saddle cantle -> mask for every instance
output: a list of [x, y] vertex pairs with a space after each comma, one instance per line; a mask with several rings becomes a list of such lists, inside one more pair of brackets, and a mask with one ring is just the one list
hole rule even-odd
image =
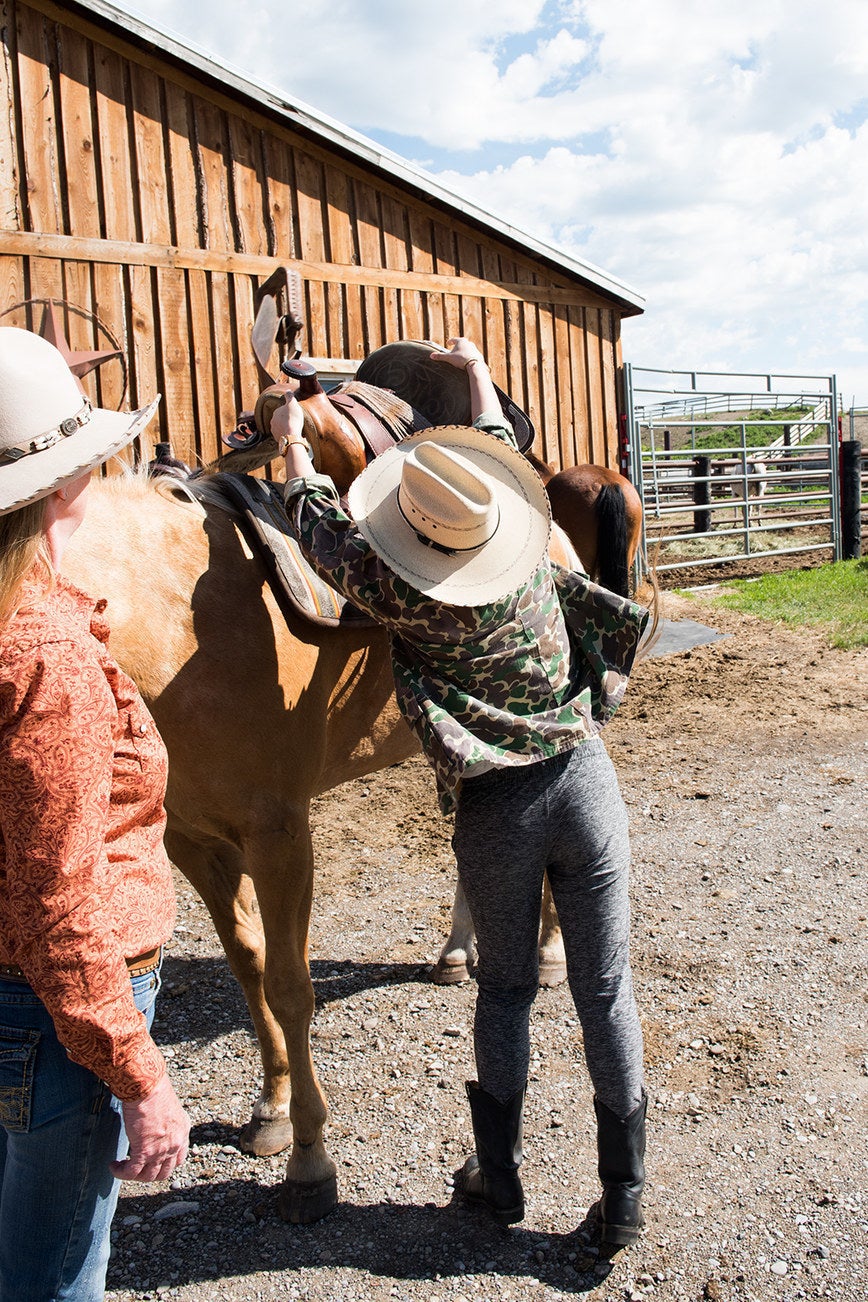
[[[431, 426], [446, 425], [467, 425], [472, 424], [468, 380], [462, 370], [432, 360], [430, 353], [449, 351], [436, 344], [420, 341], [402, 341], [385, 345], [371, 353], [359, 366], [356, 375], [358, 381], [390, 390], [414, 408], [425, 413]], [[495, 385], [502, 411], [512, 425], [519, 449], [525, 453], [534, 442], [535, 432], [529, 417], [510, 397]]]

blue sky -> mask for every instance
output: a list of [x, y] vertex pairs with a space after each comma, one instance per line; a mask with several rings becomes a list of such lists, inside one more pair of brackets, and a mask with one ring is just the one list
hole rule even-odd
[[252, 0], [240, 10], [236, 0], [139, 0], [122, 6], [251, 78], [340, 121], [418, 166], [504, 220], [627, 283], [646, 298], [645, 315], [623, 322], [624, 357], [640, 367], [784, 374], [836, 374], [844, 405], [868, 406], [868, 5], [858, 0], [580, 0], [307, 0], [301, 9]]

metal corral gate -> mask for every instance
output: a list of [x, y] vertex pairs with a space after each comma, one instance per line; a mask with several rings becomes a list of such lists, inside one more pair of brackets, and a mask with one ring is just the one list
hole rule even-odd
[[838, 406], [835, 376], [786, 376], [666, 370], [636, 366], [625, 364], [629, 457], [627, 473], [643, 498], [642, 554], [659, 572], [740, 562], [750, 558], [820, 552], [841, 559]]

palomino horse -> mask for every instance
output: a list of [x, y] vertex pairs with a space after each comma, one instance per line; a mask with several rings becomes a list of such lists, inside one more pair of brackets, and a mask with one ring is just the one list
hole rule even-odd
[[[248, 426], [254, 437], [242, 435], [232, 443], [236, 450], [220, 461], [223, 469], [251, 469], [269, 462], [277, 451], [268, 431], [272, 414], [291, 391], [300, 402], [305, 416], [304, 434], [312, 446], [316, 468], [330, 475], [342, 495], [376, 454], [408, 431], [429, 426], [429, 418], [400, 396], [364, 381], [353, 381], [326, 395], [311, 364], [298, 360], [283, 366], [289, 381], [267, 386], [261, 393]], [[629, 594], [630, 570], [641, 540], [642, 500], [629, 480], [608, 468], [587, 464], [556, 472], [526, 446], [524, 452], [543, 479], [560, 532], [553, 533], [552, 558], [572, 568], [580, 564], [593, 580], [624, 597]], [[429, 345], [414, 344], [388, 345], [366, 360], [360, 373], [404, 380], [397, 387], [415, 402], [431, 404], [439, 417], [469, 419], [462, 406], [466, 382], [460, 372], [428, 361]], [[453, 901], [450, 930], [431, 975], [436, 984], [456, 984], [470, 980], [475, 956], [475, 931], [460, 883]], [[567, 978], [563, 944], [556, 912], [546, 881], [542, 899], [538, 978], [542, 986], [556, 986]], [[534, 435], [527, 417], [503, 394], [504, 409], [522, 432], [526, 444]], [[399, 366], [388, 360], [404, 349]]]
[[64, 571], [85, 590], [108, 599], [112, 652], [139, 686], [169, 750], [167, 853], [204, 900], [248, 1005], [262, 1055], [263, 1087], [240, 1141], [245, 1151], [270, 1155], [293, 1144], [279, 1198], [280, 1214], [293, 1223], [310, 1223], [330, 1211], [337, 1201], [336, 1169], [322, 1138], [328, 1109], [311, 1058], [309, 1032], [315, 1003], [306, 950], [314, 878], [309, 813], [311, 798], [347, 781], [403, 761], [418, 748], [395, 703], [386, 635], [381, 629], [317, 626], [281, 612], [270, 588], [264, 563], [252, 555], [229, 512], [207, 503], [177, 500], [142, 478], [120, 475], [94, 484], [86, 519], [66, 553]]
[[245, 1150], [266, 1155], [293, 1145], [280, 1195], [280, 1213], [293, 1223], [312, 1223], [336, 1203], [336, 1169], [322, 1142], [327, 1106], [312, 1063], [308, 1036], [315, 1003], [306, 950], [314, 874], [308, 812], [311, 799], [333, 786], [402, 761], [418, 749], [395, 704], [386, 634], [379, 629], [325, 628], [283, 616], [272, 594], [264, 566], [248, 549], [230, 515], [222, 509], [170, 499], [145, 479], [117, 476], [94, 484], [87, 516], [66, 554], [64, 569], [74, 583], [108, 600], [112, 653], [141, 689], [169, 750], [167, 853], [206, 903], [235, 975], [243, 989], [263, 1056], [264, 1086], [240, 1141]]

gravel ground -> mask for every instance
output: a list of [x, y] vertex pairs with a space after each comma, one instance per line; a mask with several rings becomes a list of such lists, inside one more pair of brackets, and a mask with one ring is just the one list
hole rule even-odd
[[541, 991], [533, 1013], [533, 1057], [526, 1116], [526, 1220], [507, 1232], [453, 1198], [452, 1178], [471, 1145], [463, 1082], [472, 1075], [472, 986], [435, 988], [428, 973], [445, 933], [453, 883], [449, 823], [437, 814], [428, 767], [418, 759], [329, 793], [316, 807], [318, 867], [310, 962], [318, 998], [312, 1050], [332, 1111], [326, 1140], [339, 1168], [339, 1209], [311, 1228], [286, 1226], [276, 1214], [283, 1159], [241, 1155], [235, 1140], [257, 1093], [260, 1068], [246, 1010], [199, 897], [178, 877], [180, 924], [166, 960], [156, 1031], [193, 1121], [191, 1158], [171, 1186], [123, 1186], [106, 1295], [115, 1302], [160, 1298], [348, 1302], [593, 1298], [741, 1302], [822, 1298], [850, 1302], [865, 1299], [868, 1250], [868, 1032], [866, 1026], [865, 788], [868, 775], [868, 653], [830, 651], [817, 633], [794, 632], [669, 594], [665, 613], [701, 621], [729, 636], [681, 654], [649, 659], [636, 669], [627, 701], [606, 734], [629, 807], [634, 850], [634, 969], [645, 1035], [649, 1093], [647, 1229], [638, 1245], [610, 1261], [599, 1260], [583, 1218], [596, 1193], [592, 1100], [576, 1020], [566, 988]]

